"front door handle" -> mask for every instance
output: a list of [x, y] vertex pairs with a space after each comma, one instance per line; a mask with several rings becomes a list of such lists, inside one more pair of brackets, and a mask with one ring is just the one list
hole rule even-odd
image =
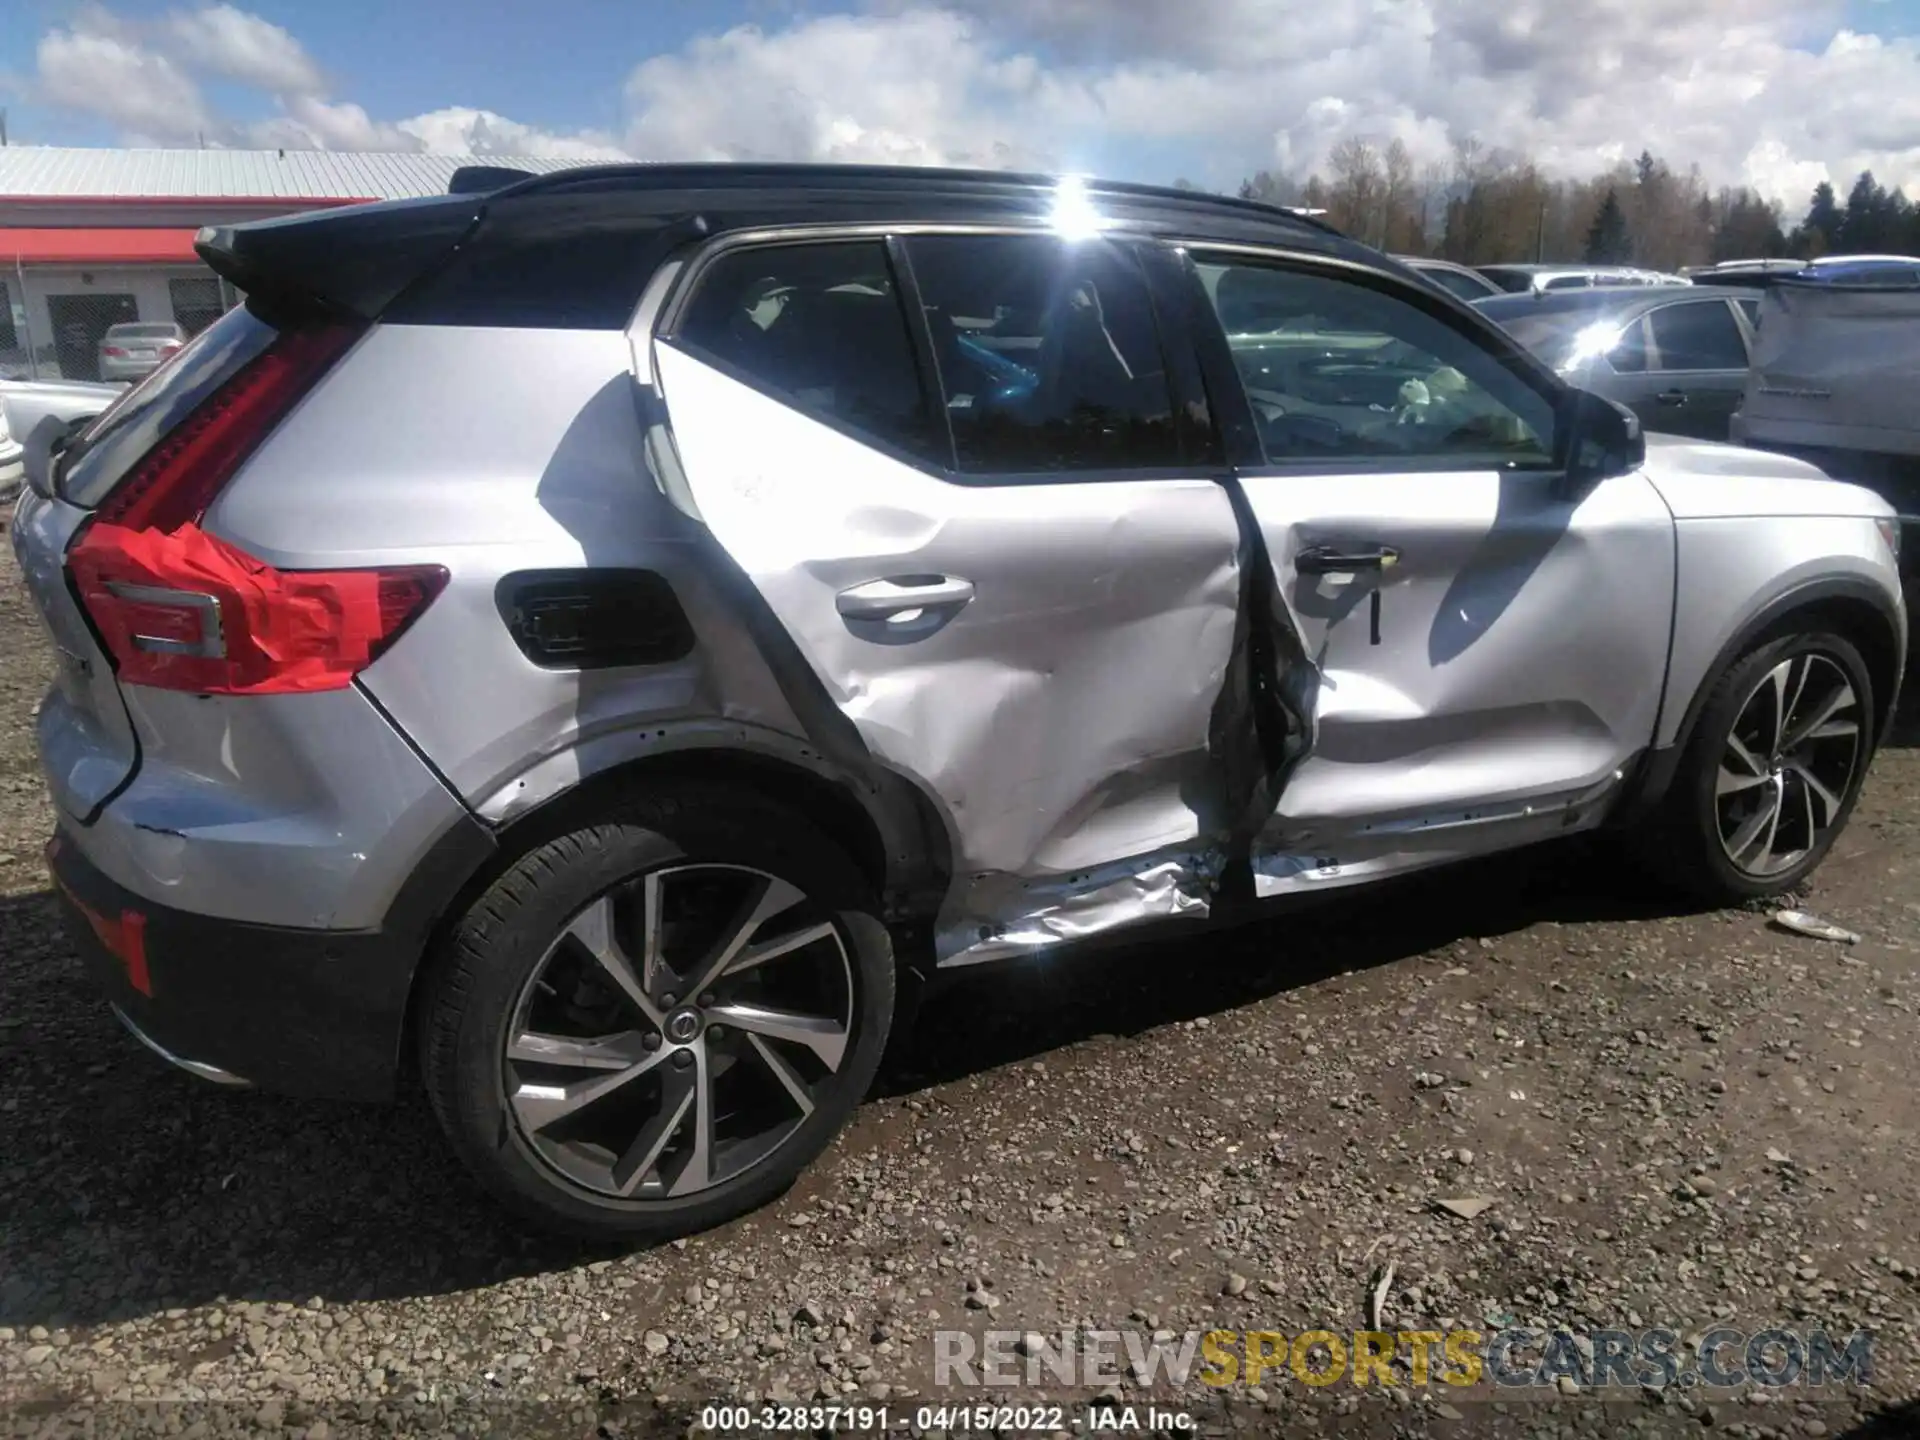
[[1669, 407], [1685, 405], [1688, 401], [1688, 393], [1677, 388], [1658, 393], [1655, 398], [1658, 404]]
[[844, 619], [885, 620], [923, 610], [956, 610], [973, 600], [975, 588], [971, 581], [955, 576], [918, 574], [880, 578], [839, 592], [836, 596], [836, 609]]
[[1303, 549], [1295, 556], [1295, 568], [1299, 573], [1311, 575], [1348, 574], [1383, 571], [1398, 563], [1401, 553], [1393, 547], [1384, 545], [1319, 545]]

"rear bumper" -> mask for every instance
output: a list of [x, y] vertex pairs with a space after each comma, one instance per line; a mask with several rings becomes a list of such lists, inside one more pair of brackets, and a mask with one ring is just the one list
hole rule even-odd
[[383, 1100], [394, 1093], [411, 981], [430, 926], [425, 912], [396, 916], [392, 926], [360, 931], [304, 930], [209, 918], [154, 904], [107, 878], [63, 831], [46, 848], [69, 935], [91, 978], [137, 1038], [171, 1062], [204, 1078], [304, 1096], [358, 1100]]

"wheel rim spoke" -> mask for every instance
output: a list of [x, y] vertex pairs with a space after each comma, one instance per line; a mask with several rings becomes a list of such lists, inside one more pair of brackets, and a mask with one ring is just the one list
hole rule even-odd
[[613, 1165], [611, 1174], [615, 1189], [622, 1195], [630, 1195], [643, 1184], [656, 1165], [695, 1101], [696, 1090], [691, 1071], [670, 1070], [665, 1075], [659, 1108], [635, 1136]]
[[643, 1062], [649, 1055], [642, 1032], [635, 1030], [586, 1039], [524, 1031], [515, 1035], [508, 1047], [508, 1058], [515, 1061], [591, 1070], [621, 1070]]
[[828, 1018], [772, 1009], [743, 1003], [715, 1006], [711, 1013], [714, 1020], [728, 1024], [751, 1034], [803, 1045], [812, 1051], [829, 1070], [838, 1070], [849, 1034], [845, 1026]]
[[811, 1115], [814, 1109], [814, 1102], [804, 1083], [782, 1057], [757, 1034], [748, 1032], [747, 1037], [751, 1049], [785, 1089], [804, 1118]]
[[710, 1056], [706, 1045], [693, 1046], [694, 1064], [687, 1073], [693, 1077], [691, 1113], [687, 1120], [691, 1135], [686, 1154], [667, 1188], [670, 1195], [677, 1196], [708, 1188], [714, 1180], [714, 1123], [715, 1113]]
[[[1814, 774], [1811, 768], [1802, 764], [1790, 765], [1790, 770], [1800, 781], [1808, 797], [1808, 815], [1810, 828], [1819, 829], [1831, 824], [1841, 808], [1841, 799]], [[1815, 822], [1812, 809], [1813, 802], [1817, 798], [1824, 812], [1824, 818]]]
[[1769, 778], [1766, 774], [1752, 775], [1738, 774], [1724, 766], [1719, 769], [1716, 785], [1716, 795], [1721, 797], [1742, 792], [1767, 783]]
[[788, 881], [747, 866], [704, 862], [657, 868], [620, 883], [581, 909], [524, 981], [500, 1050], [505, 1097], [521, 1139], [539, 1160], [576, 1186], [642, 1206], [697, 1193], [749, 1172], [780, 1150], [823, 1103], [824, 1089], [845, 1065], [857, 1000], [847, 938], [829, 914]]
[[615, 937], [612, 898], [603, 895], [579, 914], [568, 928], [567, 934], [581, 945], [618, 989], [648, 1020], [658, 1025], [663, 1017], [641, 982], [632, 961]]
[[688, 993], [696, 994], [706, 991], [733, 963], [765, 923], [801, 902], [805, 897], [795, 887], [775, 877], [765, 876], [742, 903], [734, 919], [695, 971]]
[[1858, 725], [1852, 721], [1841, 722], [1833, 735], [1824, 734], [1823, 730], [1841, 711], [1852, 707], [1856, 701], [1851, 685], [1843, 684], [1806, 718], [1788, 730], [1782, 748], [1789, 750], [1813, 738], [1834, 738], [1838, 735], [1858, 735]]
[[723, 972], [728, 976], [738, 975], [812, 944], [835, 937], [837, 933], [831, 922], [820, 922], [768, 940], [756, 942], [742, 947]]
[[1768, 774], [1768, 767], [1754, 755], [1736, 733], [1729, 735], [1727, 748], [1729, 753], [1734, 756], [1746, 774], [1756, 779], [1765, 779]]
[[527, 1129], [536, 1133], [604, 1098], [655, 1068], [668, 1053], [663, 1051], [652, 1054], [620, 1071], [602, 1073], [595, 1078], [566, 1085], [523, 1083], [513, 1092], [512, 1101], [515, 1112]]
[[[1782, 806], [1781, 788], [1777, 783], [1769, 781], [1769, 793], [1762, 806], [1743, 822], [1728, 842], [1728, 849], [1737, 862], [1745, 863], [1746, 857], [1755, 850], [1756, 842], [1762, 842], [1769, 848]], [[1768, 850], [1762, 849], [1760, 857], [1764, 862]]]
[[1771, 690], [1773, 699], [1769, 747], [1771, 753], [1777, 754], [1781, 749], [1789, 706], [1788, 694], [1795, 662], [1787, 661], [1775, 667], [1768, 675], [1767, 682]]

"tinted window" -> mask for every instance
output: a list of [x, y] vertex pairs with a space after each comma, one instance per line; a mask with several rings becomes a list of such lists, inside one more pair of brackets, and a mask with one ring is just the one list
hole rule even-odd
[[776, 391], [797, 409], [840, 423], [921, 456], [946, 461], [946, 442], [929, 408], [884, 245], [879, 242], [840, 242], [750, 248], [721, 256], [708, 269], [674, 336]]
[[1130, 251], [1101, 242], [1067, 243], [1040, 237], [932, 236], [909, 241], [909, 252], [933, 343], [959, 466], [963, 471], [1015, 473], [1173, 465], [1180, 460], [1170, 390], [1145, 279]]
[[1390, 469], [1394, 460], [1441, 461], [1459, 468], [1551, 464], [1554, 434], [1553, 404], [1476, 340], [1390, 292], [1327, 276], [1200, 258], [1199, 271], [1226, 333], [1271, 461], [1380, 457]]
[[1615, 371], [1622, 374], [1644, 373], [1648, 367], [1648, 356], [1645, 319], [1641, 318], [1627, 323], [1620, 333], [1620, 337], [1606, 352], [1607, 359]]
[[1428, 268], [1421, 271], [1425, 278], [1459, 298], [1470, 301], [1485, 298], [1496, 292], [1493, 288], [1463, 273], [1435, 268]]
[[168, 323], [133, 323], [110, 326], [106, 333], [106, 338], [152, 339], [175, 338], [179, 333], [175, 325]]
[[1732, 370], [1745, 368], [1749, 362], [1735, 319], [1724, 301], [1716, 300], [1668, 305], [1652, 312], [1649, 318], [1661, 370]]
[[1760, 320], [1760, 303], [1756, 300], [1742, 299], [1735, 302], [1744, 313], [1750, 327], [1757, 331]]

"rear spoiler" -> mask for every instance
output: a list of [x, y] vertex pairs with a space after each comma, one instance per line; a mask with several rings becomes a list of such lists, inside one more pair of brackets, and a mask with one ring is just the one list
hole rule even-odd
[[361, 205], [199, 230], [195, 242], [196, 253], [215, 273], [265, 304], [353, 319], [372, 320], [414, 280], [446, 256], [473, 231], [483, 212], [483, 198], [477, 195], [453, 195]]
[[449, 181], [447, 191], [449, 195], [481, 194], [491, 192], [522, 181], [534, 178], [534, 172], [503, 166], [464, 166], [455, 170]]

